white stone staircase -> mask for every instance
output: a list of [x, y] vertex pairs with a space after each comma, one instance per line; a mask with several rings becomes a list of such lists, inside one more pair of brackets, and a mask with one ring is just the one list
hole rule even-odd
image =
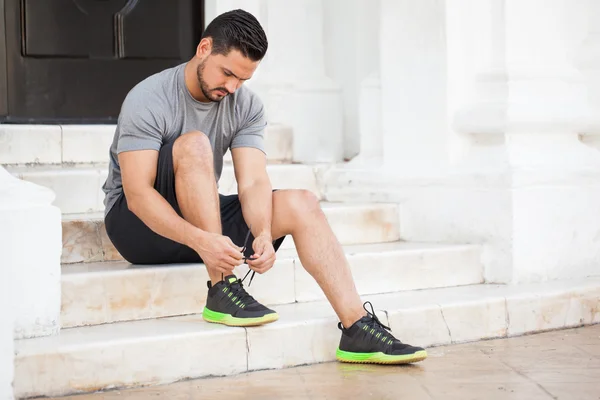
[[[273, 269], [263, 275], [256, 275], [248, 291], [280, 313], [280, 321], [262, 327], [234, 328], [208, 324], [200, 316], [207, 294], [207, 272], [202, 264], [134, 266], [124, 262], [105, 236], [101, 187], [106, 175], [106, 159], [112, 134], [110, 127], [78, 127], [15, 128], [22, 134], [0, 129], [0, 139], [12, 144], [10, 156], [0, 160], [14, 176], [54, 189], [63, 217], [62, 291], [61, 330], [59, 335], [16, 341], [15, 392], [18, 397], [49, 396], [164, 383], [212, 375], [228, 375], [257, 369], [276, 368], [333, 360], [340, 334], [336, 316], [317, 285], [302, 267], [290, 237], [286, 239]], [[291, 142], [290, 131], [277, 126], [268, 133], [270, 152], [269, 172], [275, 188], [308, 188], [320, 197], [326, 215], [345, 250], [362, 299], [372, 301], [378, 315], [403, 340], [418, 345], [427, 346], [505, 336], [600, 322], [600, 278], [513, 286], [484, 284], [481, 245], [416, 243], [403, 242], [398, 204], [327, 202], [322, 175], [328, 167], [290, 164]], [[234, 193], [235, 183], [230, 165], [225, 168], [220, 192]], [[33, 138], [59, 129], [44, 147], [27, 146], [27, 135]], [[241, 265], [237, 271], [240, 277], [247, 268]]]

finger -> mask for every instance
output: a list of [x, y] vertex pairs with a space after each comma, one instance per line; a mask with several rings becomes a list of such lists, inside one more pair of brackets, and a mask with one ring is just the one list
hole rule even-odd
[[262, 274], [263, 272], [263, 267], [250, 266], [249, 264], [250, 269], [257, 273]]
[[272, 243], [268, 242], [265, 242], [261, 248], [260, 251], [260, 256], [262, 256], [270, 254], [273, 250], [273, 248]]
[[265, 246], [259, 243], [254, 245], [253, 246], [254, 254], [252, 255], [254, 258], [258, 258], [259, 257], [263, 254]]
[[234, 244], [230, 238], [226, 236], [228, 244], [236, 251], [239, 253], [240, 252], [243, 250], [243, 247], [240, 247]]
[[241, 249], [238, 251], [237, 251], [233, 248], [227, 248], [226, 250], [226, 254], [230, 257], [235, 259], [239, 261], [242, 261], [244, 257], [245, 256], [241, 253]]
[[253, 269], [257, 271], [261, 270], [265, 267], [266, 263], [264, 262], [267, 260], [262, 260], [264, 261], [254, 261], [250, 264], [249, 264]]
[[242, 264], [242, 260], [240, 258], [239, 260], [233, 257], [227, 255], [223, 255], [223, 256], [219, 258], [218, 263], [220, 267], [229, 269], [229, 271], [231, 271], [237, 266]]
[[254, 260], [255, 263], [260, 264], [264, 264], [264, 262], [269, 260], [269, 259], [273, 257], [274, 253], [274, 251], [271, 246], [264, 246], [266, 247], [262, 254], [255, 259]]
[[264, 261], [268, 259], [268, 254], [265, 252], [259, 255], [257, 254], [254, 254], [251, 258], [246, 261], [249, 262], [253, 265], [258, 267], [264, 263]]
[[260, 274], [263, 274], [272, 268], [273, 264], [268, 262], [261, 267], [256, 269], [256, 272]]
[[257, 270], [261, 270], [264, 272], [270, 268], [271, 268], [274, 263], [275, 259], [275, 254], [273, 253], [270, 257], [266, 252], [262, 257], [256, 260], [251, 261], [251, 265], [249, 262], [249, 264]]
[[227, 256], [220, 261], [222, 261], [222, 265], [226, 266], [229, 268], [234, 268], [239, 265], [243, 262], [241, 259], [237, 259], [233, 257]]
[[249, 268], [253, 270], [258, 272], [262, 267], [264, 265], [260, 264], [259, 264], [254, 261], [252, 261], [248, 259], [246, 262], [248, 264]]
[[234, 268], [238, 266], [243, 264], [243, 258], [237, 258], [229, 257], [226, 262]]

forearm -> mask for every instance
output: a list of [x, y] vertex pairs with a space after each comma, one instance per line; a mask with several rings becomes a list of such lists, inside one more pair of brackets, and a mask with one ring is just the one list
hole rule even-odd
[[153, 231], [160, 235], [193, 248], [193, 244], [203, 239], [204, 231], [194, 226], [179, 216], [170, 204], [154, 188], [150, 187], [135, 194], [128, 194], [127, 198], [129, 209]]
[[252, 232], [255, 237], [266, 235], [271, 239], [272, 209], [272, 186], [268, 178], [264, 179], [256, 180], [248, 186], [238, 188], [238, 193], [244, 218], [248, 225], [252, 227]]

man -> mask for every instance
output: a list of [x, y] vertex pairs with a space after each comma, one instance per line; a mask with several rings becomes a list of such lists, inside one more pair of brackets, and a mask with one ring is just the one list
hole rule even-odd
[[[292, 235], [302, 264], [320, 286], [340, 319], [338, 326], [342, 331], [337, 357], [342, 362], [405, 363], [423, 360], [427, 355], [423, 349], [404, 344], [391, 335], [377, 318], [371, 305], [370, 311], [362, 304], [354, 284], [346, 258], [314, 195], [306, 190], [273, 190], [266, 169], [263, 136], [266, 124], [265, 111], [259, 98], [242, 84], [250, 78], [267, 51], [267, 39], [258, 21], [248, 12], [237, 10], [220, 15], [208, 25], [192, 60], [149, 77], [132, 89], [123, 103], [111, 149], [111, 164], [108, 178], [103, 187], [105, 194], [105, 220], [108, 236], [122, 256], [131, 263], [154, 264], [204, 261], [210, 278], [207, 302], [203, 314], [206, 321], [234, 326], [258, 325], [278, 320], [277, 313], [259, 303], [246, 292], [241, 281], [233, 274], [233, 268], [245, 262], [253, 272], [265, 273], [274, 265], [276, 252], [287, 234]], [[218, 193], [217, 184], [222, 171], [223, 153], [231, 149], [239, 195], [222, 196]]]

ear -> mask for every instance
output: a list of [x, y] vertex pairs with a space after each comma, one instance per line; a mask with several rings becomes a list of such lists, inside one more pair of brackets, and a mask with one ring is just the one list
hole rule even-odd
[[199, 43], [196, 50], [196, 56], [202, 58], [204, 58], [210, 54], [212, 50], [212, 38], [208, 37], [209, 38], [203, 38]]

